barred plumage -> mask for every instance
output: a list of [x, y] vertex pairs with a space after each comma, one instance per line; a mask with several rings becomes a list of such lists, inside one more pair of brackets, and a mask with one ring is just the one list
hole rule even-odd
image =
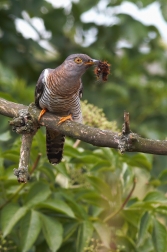
[[[71, 115], [73, 120], [77, 122], [82, 122], [82, 115], [80, 105], [80, 99], [82, 96], [82, 86], [81, 77], [88, 68], [93, 65], [98, 63], [99, 61], [91, 59], [88, 55], [82, 54], [73, 54], [66, 58], [66, 60], [58, 67], [54, 69], [45, 69], [41, 74], [36, 85], [35, 96], [35, 102], [38, 107], [42, 109], [45, 109], [59, 116], [66, 116]], [[61, 161], [62, 157], [64, 141], [64, 136], [56, 130], [52, 132], [50, 129], [46, 129], [46, 133], [47, 153], [48, 158], [51, 163], [58, 163]]]

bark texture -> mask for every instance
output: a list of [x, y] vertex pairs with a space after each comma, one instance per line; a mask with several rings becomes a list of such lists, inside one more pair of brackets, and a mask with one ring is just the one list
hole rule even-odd
[[[103, 130], [96, 128], [91, 127], [71, 121], [67, 121], [59, 125], [58, 124], [60, 118], [50, 113], [46, 113], [41, 119], [39, 123], [40, 126], [44, 126], [54, 130], [55, 129], [59, 130], [62, 134], [78, 139], [96, 146], [114, 148], [118, 149], [122, 152], [140, 152], [154, 154], [163, 155], [167, 155], [167, 140], [155, 140], [143, 138], [136, 134], [130, 131], [129, 120], [129, 114], [124, 112], [124, 123], [122, 133], [113, 132], [108, 130]], [[10, 117], [18, 117], [21, 109], [27, 110], [33, 120], [33, 127], [37, 128], [38, 120], [37, 121], [40, 111], [33, 103], [28, 106], [23, 105], [14, 103], [0, 98], [0, 114]]]

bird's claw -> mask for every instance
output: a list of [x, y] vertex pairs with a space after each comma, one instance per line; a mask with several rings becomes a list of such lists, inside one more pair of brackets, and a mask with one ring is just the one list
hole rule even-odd
[[47, 112], [47, 109], [42, 109], [38, 117], [38, 121], [40, 121], [41, 117]]
[[61, 117], [58, 123], [58, 125], [59, 125], [67, 120], [73, 120], [72, 117], [71, 113], [70, 115], [63, 117]]

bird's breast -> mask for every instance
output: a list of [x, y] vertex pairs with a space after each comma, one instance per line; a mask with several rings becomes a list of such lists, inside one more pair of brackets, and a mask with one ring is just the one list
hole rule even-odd
[[74, 120], [77, 121], [81, 122], [81, 116], [82, 118], [80, 107], [80, 100], [79, 96], [80, 88], [81, 84], [80, 79], [76, 80], [73, 79], [63, 75], [52, 73], [50, 74], [46, 73], [45, 77], [45, 81], [43, 93], [39, 101], [39, 104], [41, 108], [46, 108], [48, 111], [53, 113], [59, 116], [65, 116], [69, 114], [71, 114], [74, 116]]
[[79, 106], [80, 101], [79, 96], [79, 88], [77, 91], [73, 92], [68, 92], [68, 89], [67, 89], [60, 87], [50, 88], [46, 86], [45, 86], [43, 94], [40, 99], [39, 102], [41, 108], [47, 108], [48, 110], [49, 111], [61, 116], [69, 114], [71, 110], [74, 110], [74, 108]]

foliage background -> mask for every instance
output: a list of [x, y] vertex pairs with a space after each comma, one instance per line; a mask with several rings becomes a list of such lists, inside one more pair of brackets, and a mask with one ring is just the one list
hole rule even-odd
[[[1, 216], [0, 225], [0, 251], [56, 251], [60, 252], [71, 251], [77, 252], [90, 251], [124, 251], [129, 252], [133, 251], [162, 252], [166, 251], [167, 201], [166, 195], [167, 173], [167, 158], [163, 156], [157, 156], [141, 154], [130, 154], [120, 155], [117, 151], [106, 148], [96, 148], [84, 143], [75, 148], [73, 140], [67, 138], [64, 154], [64, 161], [56, 166], [50, 165], [46, 159], [44, 129], [40, 130], [34, 138], [31, 155], [30, 171], [39, 153], [42, 153], [38, 167], [33, 173], [30, 182], [25, 185], [18, 185], [13, 173], [13, 168], [18, 166], [20, 141], [20, 137], [12, 133], [8, 125], [8, 118], [1, 116], [0, 139], [0, 190], [1, 194], [0, 201]], [[143, 136], [156, 139], [164, 139], [166, 135], [167, 88], [166, 84], [167, 78], [167, 46], [155, 26], [147, 26], [127, 14], [115, 14], [118, 21], [108, 25], [100, 24], [99, 19], [92, 22], [84, 22], [81, 15], [92, 8], [100, 13], [104, 0], [88, 1], [73, 1], [66, 7], [54, 8], [49, 2], [42, 0], [1, 0], [0, 5], [0, 96], [11, 101], [28, 104], [34, 100], [34, 92], [35, 84], [40, 73], [45, 67], [52, 68], [58, 65], [70, 54], [78, 52], [85, 53], [94, 58], [105, 60], [112, 64], [112, 73], [105, 84], [96, 81], [93, 72], [89, 71], [83, 76], [84, 90], [84, 98], [93, 104], [103, 109], [109, 121], [117, 121], [117, 127], [121, 128], [124, 109], [130, 112], [132, 130]], [[26, 37], [17, 31], [16, 27], [18, 19], [27, 22], [37, 32], [36, 41], [30, 38], [28, 28]], [[137, 176], [137, 185], [132, 198], [123, 209], [121, 207], [133, 186], [133, 178]], [[103, 11], [105, 13], [113, 8], [122, 4], [121, 0], [110, 0]], [[167, 20], [167, 4], [165, 0], [159, 0], [160, 10], [165, 20]], [[130, 1], [142, 10], [154, 1]], [[34, 24], [37, 17], [44, 26], [45, 31]], [[89, 44], [88, 37], [94, 41]], [[42, 47], [48, 43], [50, 47]]]

